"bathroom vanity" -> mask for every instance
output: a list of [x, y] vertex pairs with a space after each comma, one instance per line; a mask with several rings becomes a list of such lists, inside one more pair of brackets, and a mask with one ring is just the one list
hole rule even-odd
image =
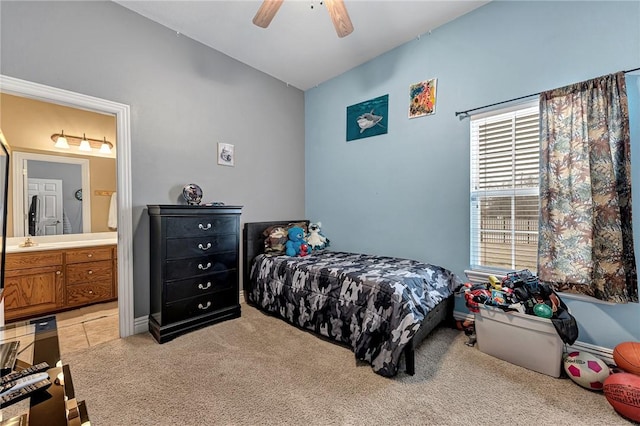
[[48, 314], [101, 302], [117, 300], [117, 237], [77, 240], [51, 240], [35, 237], [36, 245], [28, 247], [23, 247], [14, 243], [25, 238], [7, 244], [4, 293], [5, 313], [5, 320], [10, 321]]

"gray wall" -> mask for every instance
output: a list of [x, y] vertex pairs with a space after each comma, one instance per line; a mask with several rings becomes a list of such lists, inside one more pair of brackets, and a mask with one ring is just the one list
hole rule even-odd
[[[175, 32], [148, 20], [112, 2], [0, 2], [0, 74], [131, 105], [131, 149], [134, 238], [133, 242], [134, 314], [138, 318], [149, 313], [149, 270], [147, 204], [168, 204], [181, 202], [182, 186], [187, 183], [198, 183], [204, 191], [203, 201], [222, 201], [227, 204], [244, 205], [242, 222], [304, 216], [304, 99], [303, 92]], [[235, 145], [235, 167], [218, 166], [216, 161], [218, 141]]]

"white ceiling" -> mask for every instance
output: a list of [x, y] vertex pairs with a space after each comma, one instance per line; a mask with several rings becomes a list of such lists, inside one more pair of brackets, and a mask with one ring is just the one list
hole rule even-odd
[[320, 0], [285, 0], [269, 27], [265, 29], [256, 26], [251, 22], [261, 4], [262, 0], [219, 0], [197, 1], [189, 0], [159, 1], [140, 1], [112, 0], [117, 3], [173, 30], [187, 36], [297, 88], [306, 90], [345, 72], [381, 54], [424, 34], [488, 2], [455, 0], [442, 1], [432, 0], [345, 0], [345, 4], [354, 27], [354, 32], [343, 39], [338, 37], [325, 7]]

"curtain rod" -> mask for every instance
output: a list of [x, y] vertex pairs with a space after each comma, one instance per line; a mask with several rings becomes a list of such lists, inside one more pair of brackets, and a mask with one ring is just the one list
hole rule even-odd
[[[543, 92], [539, 92], [524, 96], [523, 96], [504, 101], [499, 102], [468, 110], [459, 112], [455, 112], [455, 117], [461, 116], [460, 119], [461, 120], [468, 117], [470, 112], [471, 112], [503, 104], [536, 96], [540, 95]], [[640, 71], [640, 67], [632, 69], [623, 71], [624, 74], [636, 71]]]

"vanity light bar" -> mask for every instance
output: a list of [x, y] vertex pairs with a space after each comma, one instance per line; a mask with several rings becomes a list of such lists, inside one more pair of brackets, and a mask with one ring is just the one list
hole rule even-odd
[[99, 152], [104, 153], [110, 153], [112, 148], [113, 148], [113, 144], [105, 139], [101, 140], [89, 138], [70, 135], [64, 134], [63, 130], [61, 133], [56, 133], [51, 135], [51, 138], [54, 143], [57, 143], [59, 138], [63, 138], [67, 140], [68, 145], [75, 145], [80, 147], [81, 143], [83, 140], [87, 141], [91, 149], [92, 148], [99, 149]]

